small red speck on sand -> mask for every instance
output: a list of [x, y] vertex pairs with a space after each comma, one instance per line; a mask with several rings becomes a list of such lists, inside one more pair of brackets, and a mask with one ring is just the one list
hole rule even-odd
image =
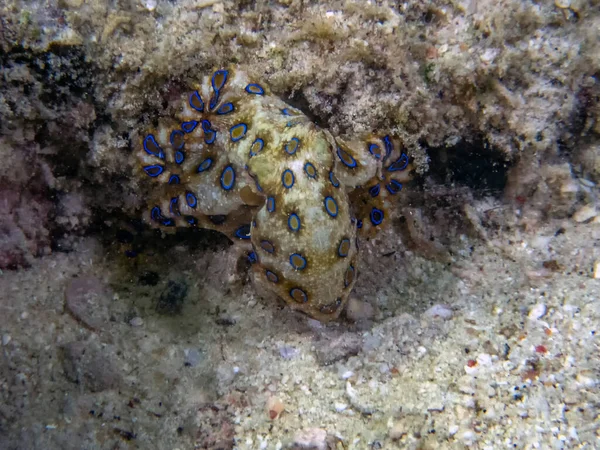
[[537, 345], [539, 346], [535, 346], [535, 350], [537, 353], [541, 353], [543, 354], [547, 353], [548, 350], [547, 349], [544, 345]]
[[519, 195], [515, 197], [515, 198], [518, 203], [522, 205], [525, 204], [526, 200], [526, 197]]
[[467, 366], [469, 367], [473, 367], [477, 365], [477, 361], [472, 359], [471, 359], [467, 361]]

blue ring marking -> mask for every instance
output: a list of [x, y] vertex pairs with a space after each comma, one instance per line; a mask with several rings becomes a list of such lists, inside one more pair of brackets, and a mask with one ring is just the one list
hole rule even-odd
[[198, 124], [198, 122], [194, 120], [191, 121], [183, 122], [181, 126], [182, 130], [186, 133], [190, 133], [194, 131]]
[[156, 177], [163, 173], [164, 169], [164, 166], [160, 165], [151, 165], [143, 167], [144, 171], [151, 177]]
[[[227, 191], [231, 190], [234, 187], [236, 175], [234, 170], [231, 165], [229, 165], [224, 168], [220, 178], [220, 183], [222, 188]], [[228, 174], [230, 174], [231, 180], [229, 183], [226, 183], [224, 179]]]
[[[293, 172], [289, 169], [286, 169], [282, 174], [282, 183], [285, 188], [289, 189], [294, 186], [295, 178]], [[288, 175], [288, 172], [291, 176], [291, 182], [288, 184], [286, 184], [285, 179], [287, 173]]]
[[210, 131], [212, 125], [210, 121], [206, 119], [205, 119], [201, 121], [201, 126], [204, 132]]
[[329, 173], [329, 179], [332, 185], [337, 188], [340, 186], [339, 180], [336, 178], [332, 170]]
[[[247, 125], [244, 123], [240, 123], [235, 125], [230, 128], [230, 135], [232, 142], [236, 142], [245, 137], [247, 130]], [[234, 137], [234, 132], [241, 128], [242, 130], [242, 134], [238, 137]]]
[[180, 213], [178, 209], [178, 197], [173, 197], [170, 202], [169, 207], [169, 209], [170, 213], [178, 216], [181, 214]]
[[168, 218], [164, 218], [161, 223], [161, 225], [168, 227], [170, 227], [175, 225], [175, 223], [172, 219]]
[[[301, 255], [302, 254], [296, 253], [291, 254], [289, 260], [291, 266], [296, 270], [302, 270], [306, 267], [307, 263], [306, 258]], [[294, 262], [295, 257], [300, 259], [299, 264], [296, 263], [298, 262]]]
[[[317, 173], [317, 171], [314, 165], [310, 162], [306, 162], [304, 169], [307, 176], [311, 178], [316, 179]], [[311, 173], [312, 170], [312, 175]]]
[[268, 196], [266, 206], [267, 204], [267, 211], [272, 213], [273, 212], [275, 211], [275, 198], [273, 197], [269, 197]]
[[[352, 264], [350, 264], [344, 275], [344, 286], [347, 287], [351, 284], [354, 279], [354, 276], [355, 270]], [[352, 278], [349, 280], [348, 281], [348, 277], [351, 275]]]
[[279, 277], [273, 272], [267, 269], [266, 271], [265, 269], [265, 275], [268, 280], [274, 283], [278, 283], [279, 279]]
[[359, 218], [356, 222], [356, 227], [357, 229], [361, 229], [363, 226], [363, 221], [360, 219]]
[[235, 236], [240, 239], [245, 240], [251, 239], [250, 238], [250, 224], [246, 224], [241, 226], [235, 231]]
[[283, 108], [282, 110], [281, 108], [281, 113], [286, 116], [291, 116], [290, 112], [289, 112], [288, 108]]
[[[288, 226], [290, 230], [296, 232], [300, 230], [301, 226], [301, 222], [299, 217], [296, 213], [292, 213], [288, 218]], [[292, 220], [295, 219], [297, 220], [297, 225], [295, 228], [292, 224]]]
[[196, 208], [197, 204], [197, 200], [196, 196], [192, 193], [188, 191], [187, 193], [186, 191], [186, 201], [189, 207], [194, 208]]
[[192, 216], [188, 216], [187, 215], [186, 220], [191, 226], [197, 226], [198, 222], [196, 218]]
[[176, 164], [180, 164], [184, 161], [185, 157], [185, 154], [181, 151], [177, 150], [174, 155], [174, 157]]
[[157, 221], [158, 221], [163, 218], [162, 215], [160, 207], [156, 206], [154, 206], [151, 210], [150, 216], [152, 220]]
[[223, 115], [228, 114], [234, 111], [234, 105], [230, 102], [229, 102], [220, 106], [216, 113], [219, 115]]
[[171, 175], [168, 182], [169, 185], [173, 184], [174, 185], [180, 184], [180, 179], [178, 175]]
[[[289, 292], [289, 293], [293, 300], [299, 303], [305, 303], [309, 300], [307, 295], [302, 289], [298, 288], [292, 288]], [[297, 298], [296, 295], [300, 295], [300, 298]]]
[[380, 185], [378, 184], [369, 189], [369, 194], [374, 198], [378, 196], [380, 192]]
[[260, 244], [261, 248], [265, 251], [272, 254], [273, 252], [274, 254], [275, 248], [271, 241], [266, 240], [262, 240]]
[[[334, 198], [330, 196], [326, 196], [324, 200], [324, 205], [325, 209], [330, 216], [335, 218], [338, 214], [338, 207], [337, 203]], [[330, 202], [329, 201], [333, 202], [333, 207], [329, 204]]]
[[[372, 143], [371, 143], [368, 148], [368, 151], [377, 159], [381, 159], [382, 155], [381, 153], [381, 149], [379, 145]], [[375, 150], [376, 148], [378, 151], [377, 153]]]
[[217, 132], [213, 130], [207, 130], [209, 131], [205, 132], [205, 137], [204, 139], [206, 144], [212, 144], [215, 142], [217, 134]]
[[252, 264], [258, 262], [258, 258], [256, 253], [253, 251], [252, 251], [248, 253], [248, 261]]
[[[178, 150], [182, 149], [185, 143], [184, 138], [184, 134], [182, 131], [178, 130], [173, 130], [170, 135], [170, 142], [174, 149]], [[176, 136], [180, 137], [182, 141], [180, 145], [176, 147], [174, 143]]]
[[258, 84], [254, 83], [250, 83], [245, 87], [245, 91], [250, 94], [259, 95], [264, 95], [264, 89]]
[[384, 219], [384, 215], [383, 211], [377, 208], [373, 207], [370, 214], [370, 219], [373, 225], [377, 226], [381, 224]]
[[408, 157], [406, 153], [402, 153], [400, 157], [394, 162], [389, 166], [387, 170], [391, 172], [405, 170], [408, 165], [409, 161]]
[[[249, 152], [250, 157], [256, 156], [264, 147], [264, 143], [263, 139], [259, 138], [257, 138], [252, 144], [250, 148], [250, 154]], [[256, 150], [254, 150], [255, 146], [260, 147]]]
[[[294, 155], [299, 147], [300, 143], [300, 141], [298, 138], [294, 137], [295, 138], [291, 138], [289, 142], [285, 144], [285, 151], [290, 155]], [[291, 147], [289, 146], [292, 145]]]
[[[150, 155], [158, 157], [160, 159], [164, 159], [164, 153], [162, 149], [157, 142], [155, 138], [151, 133], [144, 138], [143, 143], [143, 147], [146, 152]], [[149, 147], [149, 143], [154, 146], [155, 146], [156, 150], [157, 151], [152, 151]]]
[[402, 188], [403, 187], [402, 183], [398, 182], [397, 180], [391, 179], [389, 184], [386, 185], [386, 188], [390, 194], [394, 195], [398, 193]]
[[198, 91], [194, 91], [190, 96], [189, 99], [189, 106], [199, 112], [204, 112], [204, 103]]
[[[337, 149], [337, 153], [338, 157], [342, 163], [346, 166], [350, 168], [354, 168], [357, 167], [357, 163], [355, 159], [347, 152], [339, 147]], [[349, 161], [346, 160], [348, 157]]]
[[225, 215], [209, 215], [208, 217], [211, 222], [216, 225], [220, 225], [224, 223], [226, 220], [227, 216]]
[[[343, 238], [345, 239], [342, 239], [338, 247], [338, 255], [341, 257], [347, 257], [349, 253], [350, 247], [350, 240], [347, 238]], [[349, 248], [345, 249], [344, 250], [343, 246], [346, 244]]]
[[[213, 90], [217, 93], [222, 89], [226, 82], [228, 77], [228, 71], [226, 70], [217, 70], [213, 75], [211, 79], [211, 83]], [[222, 83], [221, 81], [217, 87], [216, 83], [216, 77], [220, 75], [222, 75]]]
[[384, 162], [391, 154], [393, 150], [393, 145], [389, 136], [387, 134], [383, 139], [386, 151], [386, 154], [384, 158], [383, 157]]
[[209, 169], [212, 165], [213, 160], [209, 157], [208, 157], [200, 163], [198, 167], [197, 172], [200, 173], [205, 171]]

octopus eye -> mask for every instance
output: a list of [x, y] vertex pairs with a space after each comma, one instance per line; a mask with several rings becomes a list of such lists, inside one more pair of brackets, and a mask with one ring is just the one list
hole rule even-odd
[[291, 298], [298, 303], [305, 303], [309, 300], [307, 295], [302, 289], [298, 288], [292, 288], [289, 293]]
[[228, 114], [234, 111], [234, 105], [230, 102], [228, 102], [219, 107], [218, 111], [217, 109], [217, 114], [219, 115], [223, 115]]
[[217, 70], [213, 75], [211, 81], [212, 86], [215, 93], [217, 93], [223, 88], [226, 83], [228, 76], [228, 71], [226, 70]]
[[221, 186], [224, 190], [228, 191], [232, 189], [235, 183], [235, 179], [236, 177], [235, 172], [231, 165], [228, 165], [223, 171], [220, 178], [220, 182]]
[[160, 159], [164, 159], [164, 153], [162, 149], [157, 142], [155, 138], [151, 133], [144, 138], [143, 143], [143, 147], [146, 152], [150, 155], [158, 157]]
[[250, 226], [249, 224], [245, 224], [238, 228], [235, 232], [235, 236], [239, 238], [239, 239], [246, 240], [250, 239]]
[[170, 142], [172, 146], [175, 150], [179, 150], [183, 148], [185, 142], [184, 139], [184, 134], [182, 131], [178, 130], [173, 130], [170, 135]]
[[246, 86], [245, 91], [250, 94], [259, 95], [264, 95], [264, 90], [260, 85], [255, 83], [251, 83]]
[[349, 253], [350, 249], [350, 241], [347, 237], [341, 240], [341, 241], [338, 248], [338, 255], [341, 257], [347, 257]]
[[171, 175], [171, 176], [169, 179], [168, 184], [171, 185], [173, 184], [174, 185], [180, 184], [180, 179], [178, 175]]
[[163, 173], [164, 169], [164, 166], [160, 165], [149, 165], [151, 166], [147, 166], [143, 167], [144, 171], [151, 177], [156, 177]]
[[199, 122], [191, 120], [193, 121], [183, 122], [181, 126], [182, 130], [186, 133], [190, 133], [194, 131], [194, 130], [198, 124], [198, 123]]
[[243, 138], [246, 134], [247, 130], [247, 126], [245, 123], [241, 123], [235, 125], [230, 128], [230, 135], [232, 142], [236, 142]]
[[294, 137], [285, 145], [285, 151], [290, 155], [291, 155], [295, 154], [299, 146], [300, 142], [298, 138]]
[[189, 207], [194, 208], [196, 208], [197, 204], [197, 200], [196, 196], [192, 193], [190, 192], [186, 192], [186, 201]]
[[204, 103], [198, 91], [194, 91], [190, 96], [189, 101], [190, 108], [191, 107], [194, 109], [199, 112], [204, 112]]
[[396, 180], [392, 179], [389, 184], [386, 185], [386, 188], [390, 194], [394, 195], [398, 193], [402, 188], [403, 187], [402, 183], [401, 183]]
[[387, 170], [391, 172], [405, 170], [408, 165], [409, 161], [408, 156], [404, 153], [402, 153], [400, 157], [394, 162], [389, 166]]
[[289, 259], [290, 263], [295, 270], [304, 270], [307, 264], [306, 258], [301, 255], [297, 253], [295, 253], [291, 255]]
[[267, 210], [270, 212], [274, 212], [275, 210], [275, 198], [273, 197], [268, 197], [267, 202]]
[[371, 143], [368, 148], [368, 151], [377, 159], [381, 159], [382, 154], [382, 150], [380, 146], [376, 144], [372, 143]]
[[338, 157], [342, 163], [346, 166], [350, 168], [355, 168], [357, 167], [357, 163], [355, 159], [347, 152], [338, 147], [337, 149], [337, 153]]
[[305, 172], [307, 175], [309, 177], [314, 179], [317, 175], [317, 171], [315, 167], [312, 163], [308, 162], [307, 162], [304, 167]]
[[378, 196], [380, 192], [380, 185], [378, 184], [369, 189], [369, 194], [374, 198]]
[[283, 172], [282, 177], [282, 183], [285, 188], [289, 189], [294, 186], [295, 178], [293, 172], [289, 169], [287, 169]]
[[337, 217], [338, 213], [338, 207], [337, 203], [331, 196], [327, 196], [324, 201], [324, 204], [326, 212], [332, 217]]
[[371, 212], [370, 215], [370, 219], [373, 225], [377, 226], [381, 224], [384, 218], [384, 214], [382, 210], [379, 209], [374, 207]]
[[301, 227], [301, 223], [300, 219], [297, 214], [293, 213], [289, 216], [288, 221], [288, 226], [290, 230], [295, 232], [299, 231]]

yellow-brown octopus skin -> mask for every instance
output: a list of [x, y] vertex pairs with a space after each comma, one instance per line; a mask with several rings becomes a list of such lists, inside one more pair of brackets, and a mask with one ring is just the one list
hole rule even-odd
[[[375, 230], [386, 217], [390, 200], [402, 187], [400, 173], [408, 167], [408, 156], [395, 150], [389, 137], [345, 141], [316, 126], [302, 113], [271, 94], [267, 87], [252, 80], [243, 72], [231, 69], [215, 71], [176, 102], [174, 119], [160, 121], [158, 127], [143, 134], [136, 152], [139, 163], [139, 176], [154, 182], [144, 217], [151, 225], [163, 228], [193, 226], [221, 231], [235, 241], [251, 243], [254, 281], [283, 299], [293, 308], [321, 321], [338, 318], [357, 277], [357, 229], [363, 225], [363, 231]], [[364, 221], [355, 218], [347, 192], [361, 186], [353, 195], [356, 213], [366, 215]]]

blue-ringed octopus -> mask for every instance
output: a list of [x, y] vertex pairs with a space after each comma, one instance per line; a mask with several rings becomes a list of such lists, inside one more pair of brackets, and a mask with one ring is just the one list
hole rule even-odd
[[317, 126], [304, 114], [272, 94], [267, 86], [252, 79], [243, 71], [221, 69], [214, 72], [175, 101], [173, 118], [159, 120], [158, 126], [141, 134], [136, 151], [138, 175], [152, 182], [144, 219], [154, 227], [197, 227], [218, 230], [237, 242], [248, 247], [254, 281], [284, 300], [293, 308], [321, 321], [338, 318], [357, 279], [358, 261], [357, 233], [372, 233], [388, 219], [392, 201], [408, 178], [409, 158], [390, 136], [367, 135], [356, 139], [342, 139]]

